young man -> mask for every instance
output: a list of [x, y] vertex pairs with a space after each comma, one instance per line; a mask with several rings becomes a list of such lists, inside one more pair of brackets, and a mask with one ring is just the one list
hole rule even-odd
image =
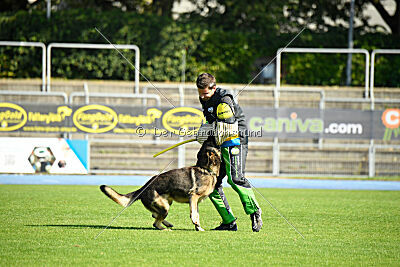
[[247, 128], [244, 114], [241, 108], [235, 101], [233, 96], [223, 89], [216, 87], [216, 81], [215, 77], [207, 73], [203, 73], [197, 78], [196, 83], [198, 90], [199, 97], [207, 123], [202, 125], [199, 130], [197, 136], [197, 140], [201, 143], [212, 138], [215, 143], [220, 147], [222, 155], [222, 163], [217, 183], [215, 189], [209, 197], [220, 215], [222, 219], [222, 224], [213, 230], [224, 230], [237, 231], [236, 220], [224, 194], [222, 186], [222, 180], [227, 174], [228, 178], [228, 182], [238, 194], [245, 210], [246, 214], [250, 215], [252, 223], [252, 231], [259, 232], [262, 226], [261, 210], [256, 200], [254, 193], [248, 180], [244, 177], [245, 165], [248, 149], [248, 143]]

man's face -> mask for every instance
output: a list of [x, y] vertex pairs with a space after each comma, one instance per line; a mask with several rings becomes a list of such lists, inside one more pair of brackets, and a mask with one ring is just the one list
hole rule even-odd
[[198, 88], [198, 92], [199, 96], [203, 101], [207, 101], [212, 97], [216, 90], [216, 86], [214, 84], [214, 86], [210, 88], [208, 87], [204, 89], [202, 89]]

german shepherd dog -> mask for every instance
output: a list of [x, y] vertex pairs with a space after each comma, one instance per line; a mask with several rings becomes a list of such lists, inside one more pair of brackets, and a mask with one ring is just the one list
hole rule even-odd
[[155, 221], [153, 225], [156, 229], [163, 230], [171, 230], [163, 228], [162, 224], [169, 228], [174, 226], [166, 220], [170, 206], [174, 200], [181, 203], [190, 203], [190, 217], [197, 231], [205, 231], [200, 226], [198, 207], [199, 202], [209, 196], [214, 189], [217, 179], [221, 162], [221, 152], [210, 142], [204, 142], [197, 155], [197, 162], [195, 166], [171, 170], [151, 178], [146, 184], [136, 191], [126, 194], [121, 194], [106, 185], [101, 185], [100, 188], [103, 193], [117, 203], [125, 207], [129, 206], [135, 201], [140, 199], [145, 207], [151, 212]]

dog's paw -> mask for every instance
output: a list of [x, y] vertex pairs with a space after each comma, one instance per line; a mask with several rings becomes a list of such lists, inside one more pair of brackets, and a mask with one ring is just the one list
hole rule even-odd
[[174, 225], [169, 222], [165, 220], [162, 222], [166, 227], [170, 228], [173, 227], [173, 226]]
[[196, 226], [196, 231], [206, 231], [204, 229], [199, 226]]

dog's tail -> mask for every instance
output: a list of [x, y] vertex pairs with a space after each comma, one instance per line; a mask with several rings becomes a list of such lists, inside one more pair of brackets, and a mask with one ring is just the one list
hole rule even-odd
[[117, 203], [124, 207], [126, 207], [130, 205], [135, 201], [138, 199], [138, 195], [140, 190], [134, 191], [130, 193], [126, 194], [120, 194], [110, 187], [106, 185], [101, 185], [100, 188], [101, 191], [108, 197]]

